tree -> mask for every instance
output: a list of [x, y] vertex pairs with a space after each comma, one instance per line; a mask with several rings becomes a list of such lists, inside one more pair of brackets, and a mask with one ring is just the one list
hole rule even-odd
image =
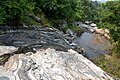
[[101, 4], [101, 8], [100, 9], [102, 10], [99, 10], [99, 14], [97, 15], [100, 15], [100, 21], [99, 25], [102, 27], [107, 28], [110, 30], [110, 34], [112, 38], [117, 44], [116, 48], [116, 52], [119, 53], [119, 51], [118, 51], [120, 48], [120, 0], [115, 0], [117, 1], [108, 1], [105, 3]]
[[77, 14], [76, 14], [78, 10], [78, 8], [80, 4], [80, 0], [35, 0], [36, 4], [37, 2], [36, 6], [40, 9], [43, 11], [41, 12], [44, 12], [47, 18], [48, 17], [50, 19], [68, 19], [75, 18]]
[[26, 13], [27, 13], [33, 10], [34, 8], [34, 3], [28, 0], [13, 0], [15, 1], [11, 0], [2, 0], [0, 3], [0, 23], [1, 25], [5, 24], [12, 25], [19, 25], [26, 15]]

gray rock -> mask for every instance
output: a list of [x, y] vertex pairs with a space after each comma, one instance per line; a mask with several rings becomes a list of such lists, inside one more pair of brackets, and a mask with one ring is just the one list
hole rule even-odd
[[[20, 30], [22, 29], [16, 30], [4, 31], [5, 34], [1, 34], [0, 37], [0, 43], [1, 45], [10, 46], [21, 47], [25, 46], [29, 46], [36, 47], [36, 45], [41, 45], [46, 48], [50, 47], [52, 48], [56, 47], [54, 48], [57, 48], [57, 50], [67, 50], [71, 48], [72, 48], [69, 43], [66, 38], [67, 38], [63, 33], [58, 30], [54, 28], [50, 28], [46, 27], [45, 28], [39, 27], [36, 26], [36, 28], [32, 30], [31, 29], [29, 30], [30, 29], [26, 30]], [[55, 41], [57, 40], [59, 39], [59, 41]]]
[[[87, 21], [85, 22], [86, 24], [83, 23], [82, 22], [75, 22], [76, 25], [82, 29], [88, 32], [92, 32], [93, 33], [95, 31], [95, 29], [97, 29], [97, 25], [93, 23], [92, 23], [90, 21]], [[91, 23], [91, 24], [90, 23]], [[90, 25], [89, 24], [90, 24]]]
[[84, 23], [89, 25], [91, 22], [92, 21], [84, 21], [86, 22]]
[[91, 23], [90, 26], [94, 27], [98, 26], [94, 23]]
[[[0, 66], [1, 67], [0, 70], [0, 76], [6, 76], [10, 79], [4, 79], [7, 80], [41, 80], [113, 80], [110, 76], [106, 74], [103, 70], [95, 65], [90, 61], [84, 57], [73, 50], [68, 50], [68, 52], [58, 51], [54, 50], [56, 49], [51, 49], [50, 48], [46, 49], [39, 49], [35, 54], [29, 55], [22, 54], [11, 56], [9, 60], [8, 61], [4, 66]], [[4, 77], [0, 77], [2, 78]]]
[[0, 80], [10, 80], [8, 77], [4, 76], [0, 76]]
[[73, 34], [72, 30], [68, 29], [67, 28], [66, 32], [68, 35], [73, 36], [74, 36], [74, 32]]
[[0, 56], [4, 54], [7, 54], [15, 52], [19, 49], [13, 46], [0, 46]]

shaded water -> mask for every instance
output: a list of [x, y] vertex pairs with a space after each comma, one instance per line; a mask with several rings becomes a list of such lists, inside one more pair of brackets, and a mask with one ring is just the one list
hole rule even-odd
[[91, 33], [85, 32], [79, 37], [79, 38], [74, 41], [83, 48], [85, 49], [85, 53], [88, 58], [91, 59], [95, 58], [101, 55], [102, 54], [103, 54], [107, 53], [107, 49], [110, 44], [109, 40], [107, 40], [107, 39], [103, 37], [98, 34]]

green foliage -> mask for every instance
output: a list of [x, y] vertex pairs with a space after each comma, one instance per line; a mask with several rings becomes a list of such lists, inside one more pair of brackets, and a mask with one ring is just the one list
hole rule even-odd
[[110, 34], [112, 38], [117, 44], [115, 50], [116, 53], [119, 54], [120, 57], [119, 49], [120, 45], [120, 1], [116, 0], [117, 1], [108, 1], [105, 3], [101, 4], [100, 9], [99, 7], [98, 15], [101, 17], [99, 19], [100, 23], [99, 21], [99, 26], [102, 27], [106, 28], [110, 30]]
[[75, 16], [76, 12], [76, 8], [77, 8], [79, 4], [79, 0], [35, 0], [37, 8], [38, 7], [39, 8], [45, 13], [46, 17], [48, 17], [50, 19], [67, 19], [74, 18], [76, 15]]
[[24, 19], [28, 12], [32, 11], [34, 8], [34, 3], [29, 1], [30, 0], [13, 0], [15, 1], [9, 0], [3, 0], [2, 2], [1, 0], [0, 7], [0, 24], [4, 24], [15, 25], [19, 25], [20, 24], [20, 20], [21, 21]]
[[35, 13], [33, 14], [38, 15], [40, 11], [41, 12], [42, 12], [46, 15], [44, 16], [50, 20], [66, 20], [70, 21], [79, 20], [87, 20], [85, 19], [93, 20], [93, 19], [98, 17], [96, 15], [95, 17], [96, 11], [96, 7], [95, 9], [96, 4], [95, 6], [91, 1], [92, 0], [13, 0], [15, 1], [11, 0], [3, 0], [5, 1], [1, 1], [0, 6], [0, 24], [13, 24], [17, 23], [16, 24], [26, 21], [27, 18], [28, 20], [28, 16], [26, 16], [30, 13]]
[[81, 9], [83, 12], [83, 17], [84, 15], [83, 19], [86, 20], [92, 20], [92, 21], [97, 19], [94, 18], [97, 18], [97, 7], [98, 3], [97, 2], [93, 2], [90, 0], [81, 0]]
[[74, 25], [75, 24], [68, 24], [68, 25], [64, 27], [64, 30], [70, 29], [71, 30], [75, 33], [76, 33], [76, 34], [78, 37], [82, 35], [81, 34], [85, 31], [83, 30], [79, 27]]

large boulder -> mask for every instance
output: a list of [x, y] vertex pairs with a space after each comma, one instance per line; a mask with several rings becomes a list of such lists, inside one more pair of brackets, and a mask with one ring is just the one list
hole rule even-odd
[[104, 30], [102, 29], [95, 29], [95, 33], [104, 35]]
[[0, 80], [113, 80], [110, 76], [105, 73], [102, 69], [98, 67], [90, 61], [84, 57], [73, 50], [71, 49], [67, 51], [69, 52], [57, 51], [55, 49], [51, 49], [49, 48], [47, 49], [40, 49], [34, 54], [30, 52], [29, 52], [25, 54], [17, 54], [9, 58], [8, 62], [6, 62], [4, 66], [0, 66]]
[[53, 28], [46, 27], [42, 28], [44, 27], [34, 26], [32, 31], [31, 29], [26, 30], [20, 29], [16, 30], [0, 31], [4, 33], [0, 34], [0, 45], [9, 46], [21, 47], [25, 46], [40, 47], [48, 48], [49, 47], [54, 48], [58, 50], [65, 50], [63, 51], [67, 50], [66, 51], [71, 48], [72, 48], [69, 43], [68, 41], [69, 41], [70, 40], [71, 42], [71, 38], [69, 38], [69, 40], [68, 39], [69, 36], [64, 35], [64, 34], [57, 29]]
[[95, 29], [95, 33], [99, 34], [105, 37], [105, 38], [110, 39], [109, 33], [110, 33], [108, 29]]
[[110, 34], [110, 31], [107, 29], [104, 30], [106, 34]]
[[0, 46], [0, 56], [5, 54], [9, 54], [17, 51], [19, 49], [13, 46]]
[[92, 23], [91, 22], [90, 26], [94, 27], [98, 26], [96, 24]]

